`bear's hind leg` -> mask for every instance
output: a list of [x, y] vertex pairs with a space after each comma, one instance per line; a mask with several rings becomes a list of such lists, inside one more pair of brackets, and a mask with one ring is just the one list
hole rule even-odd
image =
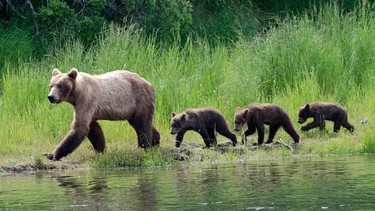
[[291, 122], [287, 124], [285, 124], [283, 125], [283, 129], [291, 136], [296, 144], [300, 142], [299, 141], [300, 137], [296, 131], [293, 127], [293, 126]]
[[92, 144], [96, 152], [103, 152], [105, 148], [105, 138], [102, 130], [100, 125], [95, 121], [93, 121], [90, 125], [90, 131], [88, 135], [88, 138]]
[[278, 131], [278, 130], [280, 126], [281, 125], [270, 125], [269, 130], [269, 134], [268, 138], [266, 142], [266, 144], [268, 144], [272, 143], [277, 131]]
[[157, 130], [155, 126], [156, 125], [152, 125], [152, 146], [159, 146], [160, 144], [160, 134]]
[[152, 141], [153, 143], [152, 137], [153, 139], [152, 122], [150, 121], [148, 121], [141, 118], [137, 118], [129, 122], [135, 130], [137, 134], [138, 140], [138, 147], [144, 148], [148, 148], [152, 146]]
[[227, 125], [226, 124], [224, 125], [217, 126], [217, 132], [222, 135], [228, 138], [232, 141], [232, 145], [235, 146], [236, 146], [237, 143], [237, 139], [235, 135], [231, 132], [230, 131]]

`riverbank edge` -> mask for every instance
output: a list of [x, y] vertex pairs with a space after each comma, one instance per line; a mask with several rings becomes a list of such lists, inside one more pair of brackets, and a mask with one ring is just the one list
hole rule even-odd
[[[209, 152], [219, 155], [228, 154], [223, 156], [226, 157], [234, 156], [230, 159], [203, 159], [200, 153], [206, 153], [204, 148], [194, 145], [184, 145], [180, 148], [175, 150], [172, 156], [175, 162], [167, 167], [182, 166], [197, 166], [211, 164], [213, 161], [215, 164], [232, 162], [233, 163], [239, 162], [268, 160], [279, 159], [288, 159], [305, 157], [338, 156], [345, 156], [364, 155], [367, 153], [341, 154], [313, 154], [311, 153], [307, 154], [298, 152], [299, 145], [297, 146], [292, 145], [275, 141], [271, 144], [266, 144], [262, 146], [247, 146], [241, 145], [234, 147], [231, 146], [231, 142], [229, 140], [224, 142], [218, 143], [218, 147], [209, 149]], [[51, 161], [45, 158], [40, 160], [30, 161], [24, 161], [8, 163], [0, 163], [0, 176], [18, 174], [28, 174], [45, 173], [71, 171], [98, 169], [95, 165], [93, 161], [89, 162], [90, 161], [79, 162], [65, 158], [59, 161]], [[270, 155], [268, 156], [258, 157], [256, 153], [258, 152], [262, 153], [267, 151], [282, 152], [276, 156]], [[147, 168], [160, 168], [160, 166], [130, 167], [125, 167], [119, 166], [118, 169]], [[228, 152], [233, 152], [230, 156]]]

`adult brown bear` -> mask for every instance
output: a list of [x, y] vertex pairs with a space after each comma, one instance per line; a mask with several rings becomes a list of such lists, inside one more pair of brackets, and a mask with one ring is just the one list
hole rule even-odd
[[295, 130], [289, 117], [286, 111], [283, 110], [279, 105], [273, 104], [251, 104], [243, 108], [238, 107], [235, 112], [234, 119], [235, 131], [240, 131], [243, 125], [247, 122], [247, 129], [244, 133], [244, 138], [241, 143], [246, 143], [246, 137], [258, 131], [258, 141], [257, 145], [262, 145], [264, 141], [264, 124], [269, 125], [269, 134], [266, 143], [272, 143], [273, 139], [276, 134], [277, 130], [281, 127], [292, 137], [295, 143], [299, 143], [299, 136]]
[[207, 148], [217, 144], [216, 136], [215, 133], [216, 131], [220, 134], [232, 140], [232, 145], [235, 146], [237, 142], [236, 136], [230, 131], [226, 122], [222, 114], [218, 111], [214, 109], [210, 108], [197, 108], [195, 109], [188, 109], [181, 113], [177, 114], [174, 112], [172, 113], [171, 126], [171, 133], [172, 135], [176, 134], [175, 146], [180, 148], [180, 145], [183, 140], [184, 135], [188, 130], [192, 130], [198, 132], [202, 137], [204, 141]]
[[71, 129], [59, 145], [55, 149], [52, 154], [48, 154], [46, 157], [52, 160], [58, 160], [72, 152], [79, 146], [85, 137], [88, 137], [94, 148], [98, 152], [103, 152], [105, 148], [105, 140], [103, 132], [97, 120], [128, 120], [137, 133], [138, 139], [138, 146], [144, 148], [159, 145], [160, 139], [160, 135], [152, 122], [155, 108], [155, 92], [153, 86], [148, 82], [137, 74], [127, 71], [118, 70], [100, 75], [90, 75], [86, 73], [79, 72], [74, 68], [67, 73], [62, 73], [57, 69], [52, 70], [52, 76], [49, 87], [50, 91], [48, 98], [51, 103], [59, 103], [64, 101], [68, 102], [74, 106], [74, 118], [71, 125]]
[[300, 128], [303, 131], [307, 131], [318, 126], [322, 131], [325, 127], [325, 120], [329, 120], [334, 122], [333, 132], [339, 132], [341, 125], [347, 129], [352, 132], [354, 131], [354, 126], [349, 123], [348, 120], [347, 113], [346, 109], [337, 103], [314, 102], [316, 103], [305, 104], [300, 108], [298, 116], [299, 116], [298, 123], [303, 124], [309, 118], [313, 117], [313, 122], [310, 123]]

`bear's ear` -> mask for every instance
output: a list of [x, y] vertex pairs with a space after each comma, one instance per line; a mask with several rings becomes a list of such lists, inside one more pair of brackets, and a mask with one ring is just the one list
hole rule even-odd
[[52, 76], [56, 76], [57, 75], [62, 73], [56, 68], [54, 68], [52, 72]]
[[77, 69], [74, 68], [72, 69], [68, 72], [68, 76], [73, 79], [76, 79], [78, 73]]
[[174, 112], [172, 112], [171, 116], [172, 114], [172, 117], [176, 116], [176, 113]]
[[181, 119], [182, 122], [185, 122], [186, 120], [186, 114], [184, 114], [186, 113], [182, 114], [180, 119]]
[[310, 105], [308, 104], [306, 104], [305, 107], [306, 110], [309, 110], [310, 109]]
[[241, 107], [237, 107], [236, 110], [237, 111], [241, 109]]
[[243, 114], [244, 118], [245, 117], [248, 115], [249, 111], [250, 110], [246, 109]]

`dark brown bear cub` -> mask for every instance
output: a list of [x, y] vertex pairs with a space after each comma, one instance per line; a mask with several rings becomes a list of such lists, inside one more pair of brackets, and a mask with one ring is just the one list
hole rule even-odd
[[204, 141], [207, 148], [209, 148], [217, 144], [215, 132], [216, 131], [220, 134], [228, 138], [232, 141], [233, 146], [235, 146], [237, 142], [236, 136], [230, 131], [226, 122], [222, 114], [218, 111], [214, 109], [210, 108], [198, 108], [194, 109], [188, 109], [181, 113], [177, 114], [174, 112], [172, 113], [171, 126], [171, 135], [177, 134], [175, 146], [179, 148], [182, 141], [183, 141], [183, 137], [186, 131], [191, 130], [198, 132], [202, 137]]
[[244, 133], [244, 140], [242, 140], [242, 144], [246, 142], [246, 137], [258, 131], [258, 141], [257, 145], [262, 145], [264, 141], [264, 124], [269, 125], [269, 135], [266, 143], [272, 143], [273, 139], [276, 134], [277, 130], [281, 127], [292, 137], [295, 143], [299, 143], [299, 136], [295, 130], [289, 117], [287, 113], [279, 106], [275, 104], [250, 104], [249, 106], [242, 108], [238, 107], [235, 112], [234, 119], [235, 131], [240, 131], [243, 125], [247, 122], [247, 129]]
[[349, 123], [348, 120], [347, 113], [346, 109], [337, 103], [314, 102], [316, 103], [305, 104], [300, 108], [298, 116], [299, 116], [298, 123], [303, 124], [309, 118], [313, 117], [313, 122], [310, 123], [300, 128], [303, 131], [307, 131], [318, 126], [322, 131], [325, 127], [325, 120], [329, 120], [334, 122], [333, 132], [339, 132], [341, 125], [347, 129], [352, 132], [354, 131], [354, 126]]

